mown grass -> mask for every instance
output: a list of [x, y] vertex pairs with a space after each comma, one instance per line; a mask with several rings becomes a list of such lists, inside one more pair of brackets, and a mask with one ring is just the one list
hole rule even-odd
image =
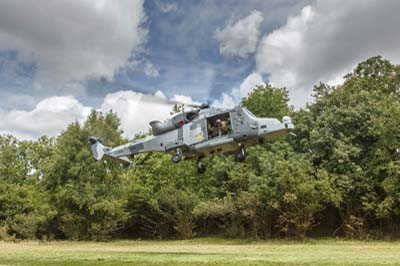
[[202, 265], [206, 266], [221, 265], [238, 265], [242, 266], [269, 265], [400, 265], [400, 242], [368, 241], [370, 242], [334, 240], [309, 240], [305, 242], [277, 241], [228, 240], [209, 238], [203, 238], [186, 241], [115, 241], [103, 243], [97, 242], [87, 242], [59, 241], [42, 243], [33, 241], [16, 243], [8, 242], [0, 242], [0, 266], [7, 265], [89, 265], [169, 265]]

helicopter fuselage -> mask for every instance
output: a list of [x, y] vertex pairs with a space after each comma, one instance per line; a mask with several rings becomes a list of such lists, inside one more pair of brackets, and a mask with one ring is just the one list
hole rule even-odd
[[[128, 156], [148, 152], [171, 152], [175, 157], [172, 158], [174, 162], [179, 162], [181, 157], [185, 159], [199, 158], [220, 153], [231, 153], [265, 141], [271, 141], [289, 133], [294, 127], [289, 117], [283, 117], [282, 122], [275, 118], [258, 118], [245, 108], [239, 106], [231, 110], [209, 109], [188, 112], [179, 114], [163, 123], [156, 121], [150, 123], [153, 129], [156, 134], [113, 148], [106, 147], [97, 139], [93, 137], [89, 140], [95, 160], [108, 159], [117, 161], [124, 164], [129, 164]], [[222, 122], [224, 126], [223, 130], [215, 125]]]

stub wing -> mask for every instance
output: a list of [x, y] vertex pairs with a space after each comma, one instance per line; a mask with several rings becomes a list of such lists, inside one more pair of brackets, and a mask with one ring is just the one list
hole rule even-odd
[[107, 146], [103, 145], [99, 139], [95, 137], [90, 137], [88, 141], [94, 158], [97, 160], [101, 160], [106, 159], [114, 161], [121, 164], [125, 166], [129, 166], [133, 163], [125, 156], [123, 156], [119, 157], [111, 154], [112, 148]]

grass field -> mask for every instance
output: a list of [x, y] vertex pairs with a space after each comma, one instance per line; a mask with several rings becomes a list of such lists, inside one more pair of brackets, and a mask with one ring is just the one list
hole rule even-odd
[[369, 242], [329, 240], [309, 240], [303, 243], [284, 241], [267, 241], [263, 242], [240, 240], [203, 239], [187, 241], [116, 241], [103, 243], [95, 242], [73, 242], [69, 241], [55, 242], [22, 242], [18, 243], [8, 242], [0, 242], [0, 266], [23, 265], [157, 265], [238, 265], [242, 266], [253, 265], [400, 265], [400, 242], [383, 242], [373, 241]]

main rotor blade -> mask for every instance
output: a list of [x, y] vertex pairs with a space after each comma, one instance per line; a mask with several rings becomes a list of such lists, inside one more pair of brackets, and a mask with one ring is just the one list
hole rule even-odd
[[150, 102], [159, 104], [172, 105], [183, 105], [187, 107], [198, 108], [204, 108], [208, 107], [208, 104], [202, 103], [193, 103], [182, 101], [171, 99], [169, 99], [169, 98], [156, 95], [149, 95], [143, 94], [142, 98], [141, 96], [141, 101]]

